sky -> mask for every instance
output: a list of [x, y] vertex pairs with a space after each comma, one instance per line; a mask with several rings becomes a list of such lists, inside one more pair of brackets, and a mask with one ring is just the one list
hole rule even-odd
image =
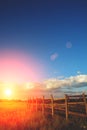
[[[7, 86], [11, 86], [12, 89], [16, 88], [16, 93], [22, 92], [22, 95], [18, 94], [20, 98], [28, 96], [31, 92], [36, 95], [52, 93], [56, 96], [60, 96], [66, 93], [76, 93], [87, 92], [87, 34], [87, 1], [85, 0], [28, 0], [0, 0], [0, 83], [0, 87], [1, 93]], [[15, 88], [13, 84], [21, 84], [21, 87], [17, 86]], [[32, 81], [33, 87], [28, 84]], [[26, 87], [29, 85], [31, 88]], [[10, 83], [10, 85], [5, 85], [8, 84]]]

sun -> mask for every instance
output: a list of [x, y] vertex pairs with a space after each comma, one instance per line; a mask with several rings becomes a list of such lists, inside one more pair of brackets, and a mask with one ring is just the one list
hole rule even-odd
[[5, 91], [5, 95], [9, 97], [12, 95], [12, 90], [10, 89], [6, 89]]

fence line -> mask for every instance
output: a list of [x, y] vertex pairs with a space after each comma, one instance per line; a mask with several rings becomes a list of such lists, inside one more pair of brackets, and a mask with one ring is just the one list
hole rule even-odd
[[[48, 109], [51, 111], [50, 113], [53, 117], [55, 113], [55, 110], [58, 111], [64, 112], [65, 114], [66, 120], [68, 120], [69, 116], [69, 115], [73, 115], [83, 117], [87, 117], [87, 95], [85, 95], [84, 93], [80, 95], [64, 95], [66, 96], [62, 99], [54, 99], [52, 94], [50, 97], [50, 99], [45, 99], [44, 95], [42, 98], [34, 98], [34, 97], [29, 99], [28, 102], [28, 104], [29, 108], [33, 108], [31, 107], [35, 108], [36, 111], [40, 110], [39, 109], [43, 112], [41, 113], [44, 114], [47, 108]], [[82, 112], [81, 112], [78, 111], [78, 107], [79, 105], [79, 110], [81, 111], [82, 108]]]

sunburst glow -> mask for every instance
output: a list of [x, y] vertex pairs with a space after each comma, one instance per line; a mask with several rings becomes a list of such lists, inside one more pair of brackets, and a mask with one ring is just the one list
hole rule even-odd
[[9, 97], [12, 95], [12, 90], [10, 89], [6, 89], [5, 91], [5, 95]]

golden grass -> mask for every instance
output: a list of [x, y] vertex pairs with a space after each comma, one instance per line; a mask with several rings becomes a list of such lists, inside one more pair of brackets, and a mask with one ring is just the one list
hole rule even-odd
[[[29, 106], [28, 106], [26, 102], [7, 101], [5, 102], [0, 102], [0, 130], [74, 130], [72, 129], [77, 130], [77, 129], [80, 130], [80, 127], [74, 124], [70, 124], [70, 122], [66, 122], [66, 120], [64, 118], [60, 117], [57, 115], [56, 114], [53, 118], [49, 115], [48, 114], [42, 115], [42, 112], [40, 111], [36, 112], [35, 109], [36, 108], [33, 108]], [[81, 130], [83, 130], [82, 128]]]

